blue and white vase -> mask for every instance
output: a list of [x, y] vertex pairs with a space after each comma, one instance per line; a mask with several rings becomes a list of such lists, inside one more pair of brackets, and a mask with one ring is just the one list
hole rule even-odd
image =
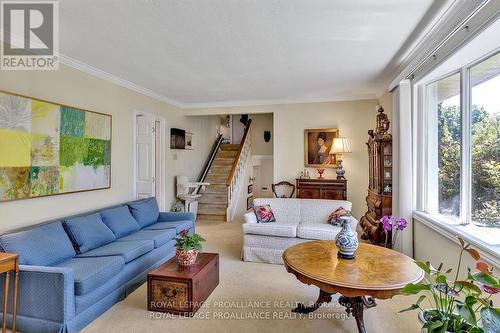
[[351, 217], [340, 217], [342, 229], [337, 235], [335, 239], [336, 245], [338, 249], [338, 257], [344, 259], [355, 259], [355, 252], [359, 246], [359, 242], [358, 240], [357, 233], [351, 229], [350, 220], [351, 222]]

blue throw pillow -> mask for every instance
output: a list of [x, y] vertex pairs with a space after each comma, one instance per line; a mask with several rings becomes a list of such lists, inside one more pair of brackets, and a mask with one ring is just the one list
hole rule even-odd
[[154, 197], [146, 199], [129, 203], [128, 205], [133, 216], [141, 228], [149, 226], [157, 222], [159, 217], [159, 210], [155, 196]]
[[99, 213], [68, 219], [64, 222], [64, 226], [70, 237], [77, 246], [80, 254], [114, 241], [116, 238], [112, 231], [104, 224]]
[[13, 233], [0, 235], [0, 244], [4, 251], [19, 254], [19, 264], [28, 265], [50, 266], [74, 257], [76, 253], [71, 242], [63, 228], [61, 221], [37, 226], [30, 229]]
[[130, 234], [141, 229], [136, 221], [131, 214], [127, 206], [119, 206], [121, 207], [111, 208], [100, 212], [102, 220], [107, 227], [115, 234], [116, 238], [119, 238]]

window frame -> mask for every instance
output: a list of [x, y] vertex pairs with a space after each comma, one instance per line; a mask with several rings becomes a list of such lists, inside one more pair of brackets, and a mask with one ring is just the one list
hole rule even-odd
[[[416, 123], [416, 127], [414, 137], [416, 148], [414, 155], [416, 167], [415, 171], [416, 185], [416, 209], [413, 215], [415, 219], [446, 237], [457, 242], [456, 236], [459, 235], [479, 248], [486, 254], [485, 259], [500, 268], [500, 245], [492, 245], [482, 240], [480, 230], [472, 222], [472, 141], [472, 120], [471, 116], [472, 104], [470, 73], [473, 67], [494, 56], [500, 54], [500, 46], [491, 51], [457, 68], [450, 70], [445, 73], [427, 80], [420, 81], [413, 84], [412, 90], [414, 98], [413, 104], [416, 111], [414, 119]], [[460, 173], [460, 211], [458, 220], [443, 214], [429, 212], [429, 202], [430, 198], [429, 191], [429, 135], [430, 126], [429, 99], [428, 86], [450, 76], [460, 73], [460, 95], [461, 125], [461, 159], [462, 165]]]

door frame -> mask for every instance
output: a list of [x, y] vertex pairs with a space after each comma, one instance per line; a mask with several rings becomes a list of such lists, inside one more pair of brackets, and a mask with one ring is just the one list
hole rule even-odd
[[[134, 199], [137, 199], [137, 179], [138, 175], [137, 164], [137, 136], [136, 132], [137, 128], [137, 116], [142, 115], [146, 115], [151, 117], [153, 123], [159, 120], [160, 124], [160, 130], [159, 147], [156, 147], [156, 140], [154, 140], [155, 136], [153, 136], [152, 145], [154, 150], [151, 155], [153, 160], [152, 162], [155, 178], [155, 186], [160, 186], [159, 193], [160, 191], [160, 196], [157, 200], [160, 211], [165, 211], [166, 203], [166, 186], [165, 182], [166, 168], [166, 150], [167, 146], [165, 141], [166, 137], [166, 118], [149, 112], [134, 110], [133, 115], [133, 145], [132, 149], [133, 161], [132, 159], [133, 167], [133, 191]], [[156, 152], [158, 148], [160, 152], [160, 171], [156, 170]]]

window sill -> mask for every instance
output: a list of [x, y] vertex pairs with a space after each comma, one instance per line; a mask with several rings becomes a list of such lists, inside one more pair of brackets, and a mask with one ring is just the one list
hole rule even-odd
[[460, 225], [447, 222], [445, 218], [423, 212], [415, 211], [413, 214], [413, 218], [417, 221], [423, 224], [447, 238], [458, 245], [459, 243], [457, 236], [460, 237], [480, 251], [482, 259], [497, 267], [495, 268], [500, 268], [500, 229], [493, 229], [475, 226], [476, 225]]

